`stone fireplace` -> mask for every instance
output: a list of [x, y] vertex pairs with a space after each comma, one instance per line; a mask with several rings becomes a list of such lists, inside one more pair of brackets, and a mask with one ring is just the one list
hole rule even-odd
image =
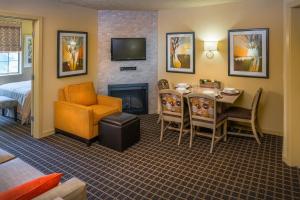
[[[158, 58], [157, 47], [157, 11], [124, 11], [102, 10], [98, 12], [98, 34], [99, 58], [97, 80], [97, 93], [105, 95], [116, 95], [114, 91], [108, 92], [109, 88], [113, 90], [121, 88], [116, 85], [126, 86], [124, 85], [135, 85], [136, 88], [140, 83], [144, 89], [134, 90], [129, 89], [126, 93], [122, 91], [117, 92], [122, 94], [124, 103], [123, 107], [129, 110], [128, 112], [147, 113], [157, 113], [157, 105], [158, 101], [157, 90]], [[146, 38], [146, 60], [118, 61], [111, 61], [111, 38]], [[140, 96], [146, 89], [144, 83], [147, 83], [147, 103], [145, 101], [141, 104]], [[139, 96], [132, 97], [138, 90]], [[133, 69], [135, 70], [121, 70], [125, 68]], [[141, 105], [144, 109], [148, 110], [141, 111]]]

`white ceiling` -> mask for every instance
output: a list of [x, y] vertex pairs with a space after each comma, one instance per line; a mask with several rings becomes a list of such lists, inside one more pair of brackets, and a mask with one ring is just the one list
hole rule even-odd
[[100, 10], [158, 10], [178, 8], [199, 7], [203, 6], [221, 4], [240, 1], [247, 1], [245, 0], [57, 0], [63, 3], [72, 4], [76, 5], [95, 9]]

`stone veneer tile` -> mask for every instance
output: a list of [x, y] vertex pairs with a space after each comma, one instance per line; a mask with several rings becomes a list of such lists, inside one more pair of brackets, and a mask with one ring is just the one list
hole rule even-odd
[[[149, 83], [149, 113], [155, 113], [157, 110], [157, 91], [156, 87], [157, 79], [157, 67], [158, 63], [157, 54], [157, 11], [136, 11], [100, 10], [98, 13], [98, 42], [99, 54], [97, 86], [97, 91], [103, 94], [107, 94], [107, 88], [108, 84], [120, 84], [143, 83]], [[146, 49], [147, 55], [147, 60], [143, 61], [111, 61], [111, 56], [110, 52], [111, 44], [111, 38], [115, 37], [134, 37], [145, 37], [147, 45]], [[137, 71], [120, 71], [120, 66], [137, 66]]]

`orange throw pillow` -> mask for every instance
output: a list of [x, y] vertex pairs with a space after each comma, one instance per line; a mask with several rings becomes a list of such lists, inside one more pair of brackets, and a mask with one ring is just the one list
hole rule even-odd
[[20, 185], [13, 188], [11, 188], [4, 192], [0, 192], [0, 199], [3, 200], [29, 200], [36, 197], [45, 192], [55, 187], [59, 184], [62, 174], [60, 173], [52, 173], [52, 174], [40, 177], [32, 180]]

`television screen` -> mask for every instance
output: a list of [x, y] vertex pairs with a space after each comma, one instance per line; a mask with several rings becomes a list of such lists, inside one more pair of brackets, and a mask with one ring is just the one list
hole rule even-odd
[[146, 39], [144, 38], [112, 38], [111, 41], [111, 60], [116, 61], [120, 61], [139, 60], [146, 60]]

